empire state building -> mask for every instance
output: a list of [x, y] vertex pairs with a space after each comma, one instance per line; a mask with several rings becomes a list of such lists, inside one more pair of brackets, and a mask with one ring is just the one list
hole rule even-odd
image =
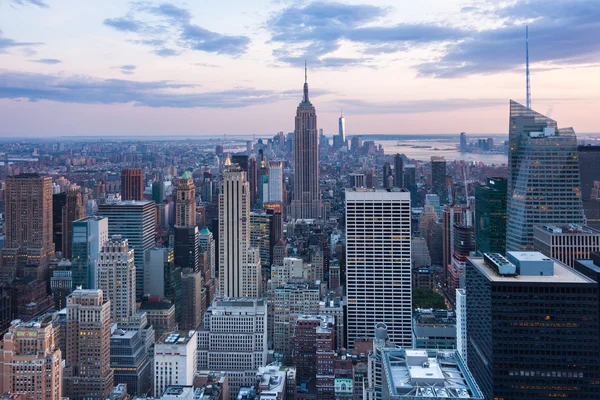
[[305, 78], [303, 100], [298, 106], [295, 121], [294, 144], [294, 192], [292, 203], [292, 217], [296, 219], [317, 219], [322, 216], [322, 210], [321, 197], [319, 189], [319, 164], [317, 118], [315, 108], [309, 100], [309, 96], [307, 79], [305, 66]]

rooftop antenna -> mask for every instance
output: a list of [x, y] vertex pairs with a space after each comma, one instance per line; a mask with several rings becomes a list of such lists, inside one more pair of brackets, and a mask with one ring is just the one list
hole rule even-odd
[[305, 58], [305, 83], [307, 83], [307, 61]]
[[528, 30], [528, 26], [526, 26], [526, 107], [531, 110], [531, 96], [530, 81], [529, 60], [529, 49]]

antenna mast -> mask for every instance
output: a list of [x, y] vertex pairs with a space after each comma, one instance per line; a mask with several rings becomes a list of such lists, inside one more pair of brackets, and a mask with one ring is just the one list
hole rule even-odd
[[529, 49], [528, 30], [528, 26], [526, 26], [526, 107], [531, 110], [531, 96], [530, 81], [529, 60]]

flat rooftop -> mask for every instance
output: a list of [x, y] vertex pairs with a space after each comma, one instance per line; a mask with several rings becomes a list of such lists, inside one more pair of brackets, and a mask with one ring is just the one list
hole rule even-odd
[[[593, 283], [595, 282], [571, 268], [559, 262], [554, 261], [554, 274], [541, 276], [539, 275], [524, 275], [504, 276], [500, 275], [489, 266], [485, 264], [483, 257], [468, 257], [468, 260], [487, 277], [490, 281], [499, 282], [518, 282], [541, 283], [553, 283], [557, 284], [564, 283]], [[531, 255], [528, 261], [543, 261], [539, 255]], [[536, 252], [517, 252], [524, 253], [541, 254]], [[522, 261], [524, 256], [518, 255]], [[546, 259], [548, 257], [541, 255]]]
[[538, 229], [551, 234], [579, 234], [600, 235], [600, 231], [592, 228], [585, 225], [573, 224], [558, 224], [554, 225], [538, 225], [534, 226], [534, 229]]
[[409, 350], [392, 348], [382, 350], [384, 379], [387, 398], [391, 399], [414, 398], [455, 399], [459, 398], [482, 400], [484, 397], [462, 360], [454, 350], [439, 351], [433, 350]]
[[191, 340], [194, 334], [190, 335], [190, 333], [194, 333], [196, 331], [173, 331], [175, 332], [164, 333], [156, 343], [158, 344], [179, 345], [185, 345]]

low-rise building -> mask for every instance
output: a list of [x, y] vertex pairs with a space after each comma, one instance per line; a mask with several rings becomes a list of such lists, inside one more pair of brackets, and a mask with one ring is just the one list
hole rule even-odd
[[456, 316], [452, 311], [441, 309], [416, 309], [413, 313], [413, 342], [416, 349], [456, 349]]
[[191, 386], [194, 382], [194, 377], [197, 370], [197, 331], [181, 332], [180, 331], [163, 334], [154, 346], [154, 397], [161, 396], [167, 387], [172, 385]]

